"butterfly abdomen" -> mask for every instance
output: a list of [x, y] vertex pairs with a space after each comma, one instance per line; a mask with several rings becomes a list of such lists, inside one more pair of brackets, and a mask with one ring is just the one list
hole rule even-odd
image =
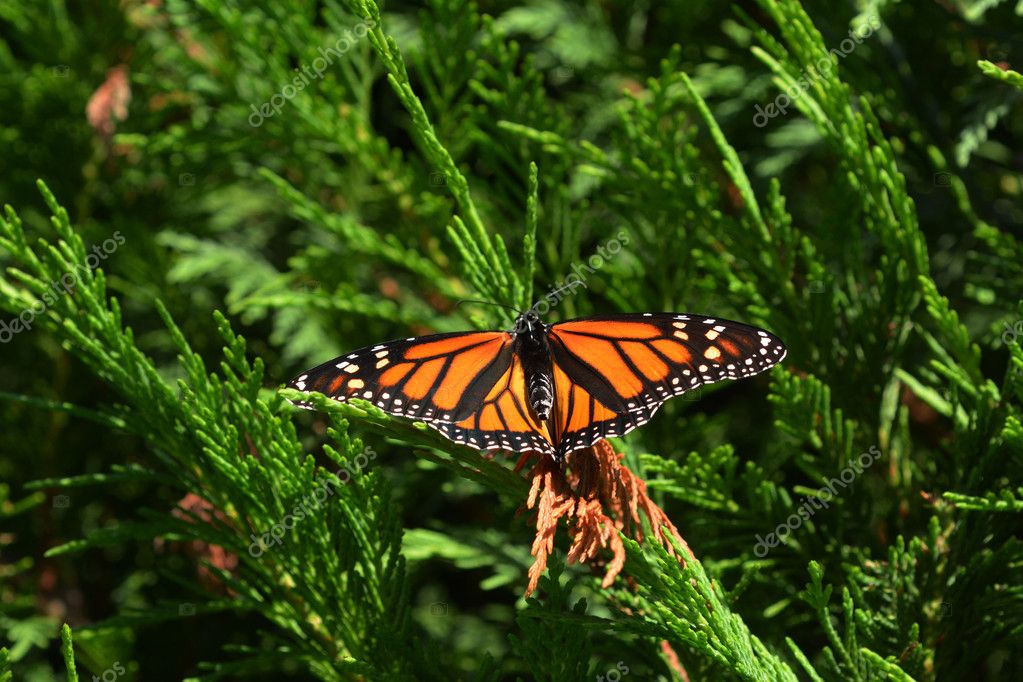
[[516, 339], [518, 352], [522, 360], [526, 386], [526, 396], [530, 407], [540, 422], [546, 421], [550, 418], [553, 407], [554, 391], [554, 384], [551, 372], [551, 360], [550, 351], [546, 337], [546, 328], [538, 325], [527, 329], [517, 335]]
[[532, 408], [541, 422], [549, 419], [553, 403], [553, 383], [549, 373], [541, 370], [531, 373], [527, 380], [528, 397]]

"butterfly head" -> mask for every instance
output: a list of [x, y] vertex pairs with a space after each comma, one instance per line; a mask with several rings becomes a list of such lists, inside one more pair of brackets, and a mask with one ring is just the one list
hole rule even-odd
[[532, 333], [536, 330], [541, 330], [544, 326], [538, 314], [534, 310], [529, 310], [520, 314], [515, 323], [514, 332], [517, 334], [528, 334]]

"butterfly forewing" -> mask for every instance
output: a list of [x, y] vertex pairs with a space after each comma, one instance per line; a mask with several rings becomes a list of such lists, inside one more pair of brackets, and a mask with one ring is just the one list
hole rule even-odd
[[457, 422], [472, 414], [501, 377], [507, 373], [512, 364], [511, 337], [507, 332], [467, 332], [418, 337], [367, 347], [339, 357], [310, 370], [292, 380], [287, 386], [305, 391], [316, 391], [341, 402], [355, 397], [370, 401], [388, 413], [428, 421]]
[[780, 340], [764, 330], [737, 322], [688, 314], [653, 313], [649, 314], [626, 314], [579, 319], [553, 325], [548, 335], [555, 367], [554, 374], [557, 398], [559, 451], [563, 453], [589, 446], [605, 437], [622, 435], [649, 420], [664, 401], [705, 384], [750, 376], [769, 369], [784, 358], [786, 351]]

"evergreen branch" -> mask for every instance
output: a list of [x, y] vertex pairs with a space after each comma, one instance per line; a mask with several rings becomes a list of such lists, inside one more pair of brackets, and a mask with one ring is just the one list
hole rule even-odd
[[[763, 217], [760, 207], [749, 180], [735, 150], [727, 141], [720, 127], [714, 118], [702, 97], [698, 94], [687, 74], [681, 73], [680, 80], [702, 119], [723, 158], [723, 165], [726, 172], [735, 184], [743, 201], [743, 207], [758, 231], [765, 248], [772, 244], [772, 237]], [[763, 258], [770, 260], [766, 250]]]
[[883, 658], [874, 652], [864, 647], [859, 650], [864, 659], [870, 663], [873, 668], [875, 674], [884, 675], [883, 679], [889, 680], [893, 682], [914, 682], [914, 678], [909, 675], [899, 667], [895, 661]]
[[650, 476], [657, 474], [658, 478], [651, 478], [647, 483], [649, 489], [662, 491], [666, 494], [692, 505], [714, 511], [736, 513], [740, 510], [740, 506], [731, 495], [739, 460], [731, 446], [723, 445], [704, 456], [698, 452], [691, 452], [685, 457], [684, 464], [654, 455], [643, 455], [641, 459], [644, 471]]
[[[899, 258], [882, 257], [883, 299], [894, 303], [892, 314], [902, 327], [920, 298], [918, 291], [899, 285], [906, 282], [914, 283], [928, 272], [926, 245], [920, 231], [916, 211], [906, 189], [906, 181], [899, 169], [891, 143], [886, 139], [870, 104], [865, 98], [854, 99], [849, 88], [837, 75], [836, 58], [829, 52], [820, 33], [796, 0], [761, 0], [760, 4], [774, 19], [784, 39], [784, 46], [774, 40], [761, 28], [756, 33], [765, 49], [754, 53], [761, 57], [772, 56], [764, 62], [787, 85], [799, 84], [792, 99], [793, 104], [816, 124], [819, 132], [842, 158], [847, 180], [854, 195], [860, 199], [867, 229], [875, 233]], [[827, 63], [827, 69], [816, 66]]]
[[[849, 649], [839, 636], [831, 620], [829, 612], [829, 602], [833, 587], [823, 585], [823, 568], [815, 561], [811, 561], [808, 568], [811, 578], [805, 589], [800, 595], [814, 610], [822, 626], [833, 651], [837, 651], [843, 665], [843, 674], [861, 682], [860, 666], [853, 659], [853, 651], [858, 655], [858, 651]], [[847, 620], [847, 632], [851, 632], [851, 603], [847, 592], [843, 592], [843, 608], [846, 612]]]
[[[403, 608], [393, 608], [394, 596], [405, 591], [399, 532], [387, 489], [374, 473], [346, 472], [347, 482], [316, 468], [311, 458], [303, 456], [294, 429], [283, 415], [259, 397], [263, 373], [262, 363], [247, 361], [244, 340], [232, 332], [223, 316], [216, 318], [225, 346], [220, 375], [210, 374], [163, 307], [157, 306], [179, 351], [179, 361], [185, 375], [176, 392], [158, 372], [152, 360], [137, 349], [131, 331], [122, 327], [119, 304], [106, 296], [103, 272], [85, 267], [84, 248], [63, 210], [43, 184], [39, 186], [53, 213], [52, 223], [60, 239], [55, 246], [42, 245], [49, 257], [34, 259], [22, 252], [18, 265], [42, 282], [59, 279], [61, 272], [84, 268], [75, 292], [54, 301], [41, 317], [98, 374], [110, 380], [128, 403], [123, 418], [162, 456], [155, 459], [177, 485], [209, 505], [203, 516], [189, 513], [178, 519], [159, 514], [143, 524], [125, 524], [51, 551], [61, 553], [103, 543], [155, 537], [195, 539], [235, 551], [239, 565], [239, 608], [255, 608], [266, 600], [275, 607], [262, 613], [275, 627], [276, 637], [297, 647], [324, 680], [344, 677], [336, 662], [347, 656], [361, 661], [375, 676], [408, 677], [412, 654], [401, 655], [392, 647], [406, 645], [408, 622]], [[338, 466], [348, 466], [363, 449], [361, 443], [347, 436], [345, 422], [338, 422], [331, 432], [341, 448], [326, 452]], [[289, 532], [297, 542], [274, 550], [280, 536], [275, 530], [286, 517], [305, 519]], [[14, 246], [26, 243], [19, 220], [0, 220], [0, 230]], [[314, 490], [331, 490], [331, 503], [308, 508]], [[291, 576], [322, 575], [323, 579], [305, 586]]]
[[981, 60], [976, 63], [978, 67], [984, 75], [1007, 84], [1019, 90], [1023, 90], [1023, 75], [1011, 69], [1004, 69], [989, 61], [985, 60]]
[[548, 574], [541, 579], [541, 588], [546, 596], [542, 603], [532, 597], [527, 602], [527, 607], [518, 614], [516, 619], [520, 627], [520, 635], [512, 635], [509, 640], [519, 657], [527, 663], [534, 680], [574, 680], [588, 677], [589, 662], [592, 650], [590, 640], [586, 635], [586, 627], [598, 627], [601, 620], [585, 615], [586, 603], [582, 598], [571, 605], [569, 585], [562, 585], [561, 577], [566, 565], [559, 557], [553, 557], [549, 564]]
[[458, 296], [456, 290], [447, 285], [447, 277], [437, 265], [421, 255], [420, 251], [409, 248], [392, 235], [388, 238], [381, 239], [376, 231], [355, 221], [352, 217], [331, 212], [321, 205], [311, 200], [280, 176], [270, 170], [262, 169], [261, 174], [274, 185], [283, 198], [287, 200], [294, 216], [299, 219], [322, 226], [338, 236], [341, 244], [356, 253], [378, 257], [393, 267], [405, 269], [440, 287], [445, 294], [452, 297]]
[[35, 490], [51, 487], [68, 488], [104, 485], [112, 483], [150, 481], [164, 480], [160, 474], [155, 471], [132, 464], [133, 465], [114, 465], [110, 474], [103, 473], [87, 474], [76, 476], [41, 479], [34, 480], [26, 485], [26, 489]]
[[471, 285], [494, 302], [501, 302], [500, 290], [496, 279], [490, 276], [492, 270], [481, 247], [459, 216], [454, 216], [447, 230], [448, 235], [462, 259], [466, 277]]
[[800, 665], [802, 669], [813, 682], [824, 682], [824, 680], [816, 671], [804, 653], [800, 650], [798, 646], [790, 637], [786, 636], [785, 641], [789, 649]]
[[[351, 0], [349, 4], [357, 15], [374, 23], [368, 34], [373, 46], [388, 72], [388, 81], [411, 117], [412, 130], [424, 153], [432, 165], [435, 173], [440, 173], [460, 208], [465, 228], [456, 232], [463, 246], [470, 243], [479, 250], [488, 279], [496, 283], [496, 288], [492, 293], [499, 294], [495, 301], [512, 304], [521, 285], [511, 265], [503, 239], [498, 235], [491, 236], [484, 226], [478, 210], [470, 192], [468, 181], [459, 169], [448, 150], [440, 140], [421, 101], [412, 89], [402, 55], [394, 39], [383, 32], [379, 8], [373, 0]], [[462, 222], [455, 218], [456, 225]]]
[[319, 393], [298, 391], [293, 389], [280, 389], [279, 394], [287, 399], [310, 403], [319, 411], [345, 419], [350, 419], [382, 435], [399, 438], [415, 446], [430, 448], [416, 451], [422, 455], [515, 500], [522, 500], [527, 490], [526, 481], [505, 467], [486, 458], [482, 452], [467, 447], [455, 445], [422, 422], [412, 422], [392, 417], [378, 408], [370, 402], [358, 399], [343, 403], [333, 400]]
[[65, 622], [61, 629], [61, 643], [62, 641], [61, 651], [66, 670], [67, 682], [78, 682], [78, 677], [75, 662], [71, 628]]
[[[630, 539], [623, 537], [628, 557], [627, 569], [638, 585], [635, 595], [623, 590], [617, 591], [617, 596], [623, 603], [632, 604], [638, 610], [632, 621], [616, 622], [615, 628], [655, 635], [680, 644], [708, 658], [718, 666], [745, 680], [797, 680], [796, 674], [788, 665], [751, 633], [739, 615], [732, 612], [721, 585], [708, 577], [701, 563], [694, 558], [687, 560], [684, 567], [658, 543], [648, 543], [643, 547]], [[680, 547], [675, 546], [678, 556], [686, 556]]]
[[961, 509], [973, 511], [1023, 513], [1023, 488], [1017, 488], [1015, 494], [1008, 490], [988, 493], [982, 497], [951, 492], [944, 493], [943, 497], [951, 502]]
[[[942, 353], [945, 366], [963, 376], [966, 381], [962, 383], [974, 386], [984, 382], [980, 366], [981, 353], [979, 346], [971, 340], [967, 329], [959, 320], [959, 316], [951, 307], [948, 299], [939, 293], [935, 284], [930, 278], [921, 277], [919, 281], [930, 318], [938, 325], [941, 343], [932, 345], [936, 352]], [[947, 352], [938, 348], [948, 348]]]
[[524, 289], [519, 305], [524, 309], [532, 304], [533, 288], [533, 283], [536, 267], [536, 256], [539, 203], [539, 183], [538, 166], [532, 161], [529, 168], [529, 180], [526, 219], [526, 229], [523, 240], [523, 259], [525, 263], [522, 280]]
[[116, 431], [125, 431], [128, 427], [127, 422], [121, 417], [103, 412], [87, 409], [65, 401], [58, 401], [4, 392], [0, 392], [0, 401], [5, 401], [27, 405], [51, 411], [63, 412], [101, 425]]

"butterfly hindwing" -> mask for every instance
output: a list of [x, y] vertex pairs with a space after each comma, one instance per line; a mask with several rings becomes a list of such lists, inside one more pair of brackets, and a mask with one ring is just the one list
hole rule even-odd
[[561, 454], [589, 446], [605, 437], [622, 435], [647, 421], [666, 400], [703, 385], [727, 379], [738, 379], [765, 371], [782, 360], [787, 352], [780, 340], [764, 330], [737, 322], [691, 314], [650, 313], [646, 314], [626, 314], [577, 319], [553, 325], [548, 334], [552, 354], [557, 402], [557, 437]]
[[512, 364], [511, 337], [506, 331], [440, 334], [395, 341], [361, 349], [334, 359], [308, 371], [292, 380], [287, 386], [305, 391], [316, 391], [341, 402], [356, 397], [369, 401], [390, 414], [432, 422], [457, 422], [472, 414], [501, 377], [507, 373]]
[[528, 403], [525, 388], [526, 384], [521, 360], [517, 355], [513, 355], [510, 365], [505, 373], [493, 386], [474, 412], [458, 423], [436, 422], [428, 424], [453, 441], [481, 450], [536, 451], [555, 456], [552, 436], [546, 425], [540, 423]]
[[[559, 459], [573, 450], [591, 446], [603, 438], [621, 436], [630, 430], [646, 422], [657, 408], [616, 412], [594, 395], [593, 384], [571, 378], [557, 359], [553, 362], [553, 375], [555, 391], [555, 409], [553, 419], [558, 445]], [[559, 357], [556, 351], [554, 357]]]

